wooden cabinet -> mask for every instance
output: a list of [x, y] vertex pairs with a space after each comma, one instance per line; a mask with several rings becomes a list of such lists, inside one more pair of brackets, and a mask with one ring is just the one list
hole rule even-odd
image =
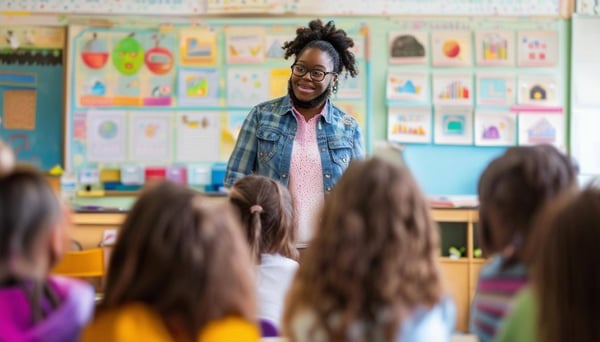
[[[466, 248], [466, 256], [459, 259], [453, 259], [446, 257], [440, 257], [440, 261], [445, 283], [457, 306], [457, 331], [467, 332], [471, 301], [475, 291], [479, 271], [485, 260], [474, 258], [473, 251], [475, 246], [474, 239], [474, 227], [478, 218], [476, 210], [468, 209], [433, 209], [432, 213], [435, 220], [440, 223], [443, 231], [445, 223], [456, 223], [460, 225]], [[75, 213], [74, 218], [75, 228], [71, 236], [81, 243], [84, 248], [96, 248], [102, 239], [104, 229], [118, 229], [125, 217], [125, 213]]]

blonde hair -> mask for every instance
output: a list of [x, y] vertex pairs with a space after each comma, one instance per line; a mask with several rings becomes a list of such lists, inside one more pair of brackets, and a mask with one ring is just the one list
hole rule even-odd
[[313, 311], [316, 315], [315, 325], [309, 331], [315, 332], [319, 328], [324, 329], [330, 341], [350, 341], [350, 326], [361, 321], [368, 329], [361, 338], [365, 340], [373, 340], [374, 336], [384, 336], [386, 341], [393, 341], [404, 318], [416, 307], [432, 307], [441, 300], [443, 289], [438, 265], [439, 247], [439, 236], [438, 227], [431, 217], [428, 203], [408, 169], [376, 157], [366, 161], [353, 161], [349, 166], [332, 192], [326, 199], [315, 237], [311, 242], [288, 295], [283, 324], [284, 330], [289, 336], [295, 316], [306, 310]]

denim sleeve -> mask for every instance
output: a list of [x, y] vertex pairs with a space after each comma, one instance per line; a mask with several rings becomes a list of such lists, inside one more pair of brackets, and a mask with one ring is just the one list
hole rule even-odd
[[353, 152], [352, 159], [357, 159], [361, 160], [365, 158], [364, 143], [363, 137], [362, 134], [360, 127], [356, 121], [354, 121], [355, 123], [355, 127], [353, 139]]
[[255, 165], [257, 150], [257, 142], [256, 133], [258, 125], [258, 109], [256, 107], [250, 111], [243, 123], [234, 148], [227, 165], [224, 183], [225, 187], [231, 187], [235, 181], [255, 171]]

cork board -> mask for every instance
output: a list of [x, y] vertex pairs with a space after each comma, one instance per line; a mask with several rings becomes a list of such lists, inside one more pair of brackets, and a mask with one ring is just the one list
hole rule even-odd
[[36, 112], [37, 92], [34, 90], [6, 90], [4, 93], [4, 108], [3, 112], [4, 128], [18, 130], [35, 130]]

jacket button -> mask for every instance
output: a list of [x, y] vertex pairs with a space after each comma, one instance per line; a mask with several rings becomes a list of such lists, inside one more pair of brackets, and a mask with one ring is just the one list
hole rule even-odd
[[324, 152], [326, 151], [326, 148], [322, 148], [321, 151]]
[[329, 174], [325, 174], [326, 179], [327, 178], [331, 178], [331, 175]]
[[329, 187], [326, 189], [328, 193], [329, 192], [331, 191], [331, 187]]
[[343, 157], [345, 158], [342, 158], [342, 161], [345, 162], [347, 161], [347, 158]]
[[282, 178], [287, 178], [288, 175], [285, 173], [283, 175], [282, 173]]

